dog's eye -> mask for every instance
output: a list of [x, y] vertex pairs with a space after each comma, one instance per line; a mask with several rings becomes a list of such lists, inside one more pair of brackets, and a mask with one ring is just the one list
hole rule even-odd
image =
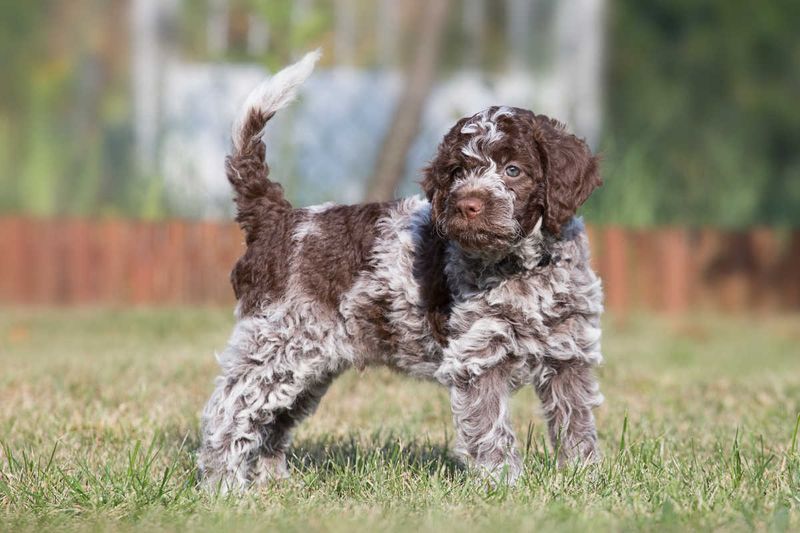
[[520, 175], [521, 171], [517, 166], [513, 165], [510, 165], [505, 168], [505, 172], [507, 176], [512, 177], [517, 177]]
[[455, 179], [458, 179], [464, 176], [464, 170], [463, 168], [459, 166], [460, 167], [455, 167], [451, 172], [451, 177]]

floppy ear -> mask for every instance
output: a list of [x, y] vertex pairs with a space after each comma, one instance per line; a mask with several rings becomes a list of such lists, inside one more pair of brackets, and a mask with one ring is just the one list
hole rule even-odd
[[535, 119], [535, 139], [539, 146], [540, 155], [543, 160], [545, 187], [545, 203], [544, 226], [554, 235], [560, 234], [560, 229], [576, 212], [594, 190], [603, 183], [599, 173], [599, 158], [593, 155], [585, 142], [566, 131], [562, 123], [539, 114]]
[[428, 200], [432, 202], [436, 187], [435, 160], [423, 169], [423, 177], [420, 183], [422, 189]]
[[439, 175], [444, 170], [437, 164], [438, 156], [437, 159], [430, 163], [424, 170], [424, 175], [420, 184], [427, 198], [431, 204], [431, 220], [435, 225], [443, 209], [444, 199], [440, 190], [443, 185], [440, 182], [442, 181]]
[[444, 209], [446, 191], [450, 182], [449, 173], [454, 161], [455, 153], [461, 129], [470, 117], [466, 117], [459, 120], [444, 137], [438, 148], [436, 156], [424, 170], [423, 178], [420, 183], [421, 187], [432, 206], [431, 213], [431, 219], [435, 223], [441, 215]]

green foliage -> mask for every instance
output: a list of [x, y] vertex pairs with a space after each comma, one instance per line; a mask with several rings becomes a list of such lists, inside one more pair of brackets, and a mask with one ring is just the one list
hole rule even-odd
[[19, 160], [20, 152], [26, 144], [22, 130], [24, 122], [29, 118], [31, 94], [30, 81], [37, 54], [41, 52], [41, 45], [36, 29], [45, 15], [41, 10], [32, 9], [29, 4], [18, 2], [1, 2], [0, 7], [0, 62], [3, 66], [3, 81], [0, 85], [0, 171], [0, 207], [7, 210], [16, 208], [19, 196], [18, 185], [22, 164]]
[[276, 70], [297, 59], [296, 54], [298, 50], [303, 51], [307, 50], [313, 43], [317, 46], [324, 40], [331, 31], [334, 23], [334, 2], [324, 2], [314, 5], [309, 2], [309, 8], [302, 18], [295, 17], [296, 3], [291, 0], [244, 0], [246, 4], [254, 14], [258, 15], [268, 22], [270, 35], [268, 50], [264, 61], [271, 70]]
[[[679, 223], [736, 226], [757, 223], [800, 225], [800, 106], [796, 105], [800, 88], [800, 4], [792, 0], [773, 0], [749, 4], [724, 0], [658, 0], [651, 2], [616, 0], [611, 13], [606, 144], [609, 154], [605, 171], [609, 185], [595, 200], [602, 219], [625, 223]], [[615, 213], [615, 205], [630, 185], [635, 189], [632, 195], [653, 220], [629, 219], [626, 209]], [[639, 163], [631, 166], [631, 156]], [[614, 180], [626, 184], [612, 186]]]
[[0, 209], [41, 215], [122, 213], [140, 216], [152, 210], [153, 203], [138, 203], [147, 196], [137, 191], [154, 189], [153, 179], [138, 176], [131, 155], [133, 149], [129, 81], [124, 67], [128, 60], [126, 46], [121, 46], [116, 32], [125, 21], [118, 18], [122, 4], [83, 0], [75, 3], [41, 2], [0, 2], [0, 54], [4, 67], [4, 80], [0, 87], [0, 200]]

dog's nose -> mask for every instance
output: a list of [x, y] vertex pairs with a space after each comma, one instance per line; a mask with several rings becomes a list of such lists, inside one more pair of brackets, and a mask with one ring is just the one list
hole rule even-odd
[[470, 197], [459, 200], [456, 204], [457, 209], [462, 216], [468, 219], [473, 219], [483, 210], [484, 204], [482, 200], [474, 197]]

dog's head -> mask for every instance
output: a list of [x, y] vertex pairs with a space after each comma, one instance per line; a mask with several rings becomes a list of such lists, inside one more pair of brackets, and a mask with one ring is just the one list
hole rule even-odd
[[541, 218], [544, 229], [557, 236], [563, 224], [573, 216], [578, 208], [601, 183], [598, 158], [592, 154], [585, 142], [568, 133], [561, 123], [530, 111], [512, 107], [492, 107], [480, 113], [459, 120], [445, 136], [432, 163], [427, 168], [421, 185], [432, 205], [431, 219], [441, 234], [470, 252], [495, 254], [504, 252], [534, 230]]

